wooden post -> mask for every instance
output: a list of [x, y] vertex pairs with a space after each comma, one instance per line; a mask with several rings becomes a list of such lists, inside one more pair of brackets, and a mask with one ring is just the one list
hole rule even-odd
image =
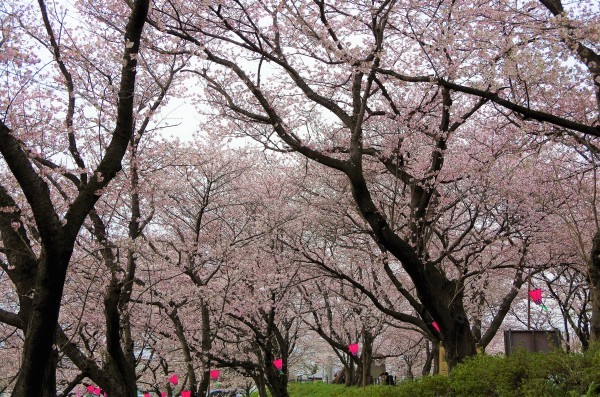
[[445, 357], [445, 349], [444, 347], [440, 342], [439, 347], [439, 374], [447, 377], [449, 374], [449, 368], [448, 363]]
[[527, 291], [528, 289], [527, 302], [527, 330], [529, 331], [531, 328], [530, 324], [531, 322], [531, 299], [529, 295], [529, 293], [531, 290], [531, 271], [530, 271], [528, 276]]
[[362, 355], [361, 360], [362, 358], [362, 388], [366, 387], [366, 376], [367, 372], [366, 367], [366, 360], [365, 349], [366, 345], [365, 330], [364, 324], [363, 323], [362, 330], [363, 348]]

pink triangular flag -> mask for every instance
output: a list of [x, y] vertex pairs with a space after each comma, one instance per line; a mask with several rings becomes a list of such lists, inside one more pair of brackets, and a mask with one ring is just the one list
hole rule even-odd
[[101, 389], [100, 387], [96, 387], [93, 392], [93, 394], [98, 395], [98, 397], [101, 393]]
[[161, 392], [161, 397], [166, 397], [167, 396], [167, 392], [163, 392], [165, 391]]
[[87, 389], [88, 393], [93, 393], [95, 388], [95, 386], [94, 385], [91, 385], [87, 386]]
[[144, 393], [144, 397], [150, 397], [150, 393]]
[[537, 304], [539, 305], [542, 304], [542, 290], [540, 289], [537, 289], [529, 291], [529, 295], [532, 300]]
[[274, 366], [279, 370], [281, 371], [283, 367], [283, 362], [281, 358], [273, 361]]
[[438, 332], [441, 332], [440, 328], [436, 321], [433, 321], [432, 324], [433, 328]]
[[181, 391], [181, 397], [191, 397], [191, 391]]
[[215, 381], [217, 381], [219, 377], [220, 370], [210, 370], [210, 377]]
[[169, 380], [173, 385], [177, 385], [178, 383], [178, 378], [177, 374], [173, 374], [169, 379]]
[[358, 343], [353, 343], [355, 344], [349, 344], [348, 347], [349, 350], [352, 355], [355, 356], [357, 355], [359, 347]]

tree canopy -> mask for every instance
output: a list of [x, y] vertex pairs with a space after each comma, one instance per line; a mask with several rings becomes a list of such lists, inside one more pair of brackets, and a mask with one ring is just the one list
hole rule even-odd
[[[13, 0], [0, 4], [2, 94], [0, 98], [0, 289], [0, 347], [4, 357], [0, 390], [10, 390], [13, 396], [63, 396], [83, 384], [100, 388], [109, 395], [136, 396], [138, 391], [204, 396], [213, 383], [209, 370], [221, 368], [223, 382], [242, 387], [252, 378], [261, 395], [287, 396], [287, 381], [298, 369], [339, 360], [347, 385], [368, 383], [371, 362], [394, 362], [409, 374], [437, 371], [440, 347], [451, 367], [480, 349], [494, 349], [500, 331], [512, 326], [560, 327], [568, 348], [584, 347], [600, 337], [600, 221], [598, 210], [600, 143], [600, 8], [585, 1], [381, 1], [118, 1], [69, 3], [40, 0], [36, 4]], [[527, 288], [541, 287], [551, 312], [527, 317]], [[197, 112], [176, 117], [199, 120], [199, 130], [190, 132], [171, 115], [178, 103], [192, 104]], [[360, 354], [349, 353], [348, 344], [360, 342]], [[181, 382], [167, 381], [176, 372]], [[281, 358], [281, 371], [272, 364]]]

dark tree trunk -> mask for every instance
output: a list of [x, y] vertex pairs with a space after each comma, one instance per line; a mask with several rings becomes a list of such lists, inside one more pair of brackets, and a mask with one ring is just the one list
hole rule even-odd
[[203, 374], [198, 388], [199, 396], [205, 396], [209, 390], [210, 384], [210, 369], [211, 361], [208, 359], [212, 346], [210, 324], [210, 315], [208, 306], [202, 298], [200, 301], [201, 310], [202, 332], [202, 336], [201, 347], [205, 366], [205, 370]]
[[407, 367], [405, 375], [407, 379], [412, 380], [414, 379], [413, 366], [413, 362], [412, 360], [408, 360], [410, 361], [406, 362]]
[[432, 374], [439, 374], [440, 370], [439, 350], [440, 346], [438, 342], [434, 342], [432, 351], [433, 359], [433, 370]]
[[[48, 374], [52, 361], [51, 357], [67, 269], [76, 239], [82, 224], [100, 196], [98, 192], [105, 188], [121, 168], [121, 161], [126, 151], [133, 129], [133, 111], [137, 60], [136, 56], [139, 51], [139, 44], [149, 7], [149, 0], [139, 0], [134, 3], [125, 31], [125, 40], [134, 45], [124, 47], [115, 131], [102, 159], [90, 178], [80, 186], [79, 194], [70, 205], [61, 222], [53, 204], [48, 186], [42, 177], [37, 171], [26, 152], [7, 126], [0, 120], [0, 151], [12, 174], [19, 184], [31, 208], [42, 243], [42, 254], [38, 263], [33, 300], [26, 330], [21, 366], [18, 379], [12, 393], [12, 397], [39, 397], [43, 395], [45, 379], [52, 382]], [[43, 12], [45, 6], [42, 0], [38, 1]]]
[[274, 373], [271, 375], [267, 374], [267, 382], [268, 380], [267, 386], [272, 397], [289, 397], [289, 394], [287, 390], [287, 371], [284, 371], [284, 374]]
[[595, 234], [592, 243], [592, 247], [588, 264], [588, 273], [590, 289], [590, 298], [592, 309], [592, 315], [590, 321], [590, 340], [596, 342], [600, 341], [600, 229], [598, 229]]
[[[376, 207], [372, 199], [361, 169], [357, 166], [347, 173], [351, 183], [353, 196], [356, 203], [363, 216], [370, 226], [379, 243], [383, 246], [402, 263], [404, 268], [414, 283], [418, 298], [427, 312], [422, 314], [424, 320], [429, 326], [431, 332], [435, 335], [439, 335], [431, 324], [435, 320], [440, 327], [442, 342], [446, 348], [447, 361], [451, 367], [457, 364], [465, 357], [476, 354], [475, 339], [472, 334], [463, 304], [463, 289], [460, 281], [449, 280], [441, 269], [434, 265], [426, 263], [414, 245], [402, 239], [393, 231], [385, 218]], [[361, 165], [360, 152], [354, 160], [355, 164]]]
[[430, 375], [432, 370], [432, 366], [434, 361], [434, 355], [436, 354], [437, 350], [434, 345], [434, 344], [428, 341], [426, 343], [426, 359], [421, 372], [422, 376]]
[[357, 383], [356, 376], [356, 368], [353, 362], [351, 360], [346, 368], [347, 369], [345, 379], [344, 377], [344, 382], [345, 386], [353, 386]]
[[58, 352], [54, 347], [50, 354], [46, 374], [43, 381], [42, 397], [56, 397], [57, 392], [56, 385], [56, 371], [58, 363]]
[[126, 397], [137, 397], [137, 391], [135, 367], [135, 363], [130, 338], [128, 338], [128, 332], [129, 323], [127, 314], [124, 314], [122, 322], [121, 315], [121, 310], [119, 310], [122, 288], [119, 282], [113, 278], [108, 291], [105, 297], [106, 337], [107, 356], [105, 365], [105, 369], [107, 376], [113, 379], [113, 383], [103, 385], [98, 382], [107, 393], [109, 395], [116, 395]]
[[186, 338], [183, 324], [180, 319], [178, 313], [178, 306], [171, 302], [172, 307], [168, 310], [167, 314], [172, 321], [174, 325], [175, 332], [180, 343], [182, 349], [184, 361], [185, 361], [188, 379], [188, 384], [191, 390], [197, 391], [197, 382], [193, 364], [192, 350]]
[[[356, 385], [367, 385], [372, 384], [371, 377], [371, 369], [373, 358], [373, 343], [374, 339], [371, 333], [365, 330], [362, 334], [363, 336], [363, 340], [362, 353], [360, 358], [357, 362], [357, 380]], [[366, 378], [363, 380], [363, 376]]]
[[62, 297], [67, 268], [72, 250], [66, 250], [62, 252], [45, 252], [44, 258], [38, 269], [35, 292], [31, 312], [29, 316], [19, 377], [11, 395], [15, 397], [30, 397], [43, 395], [44, 383], [40, 380], [53, 378], [48, 375], [51, 358], [52, 348], [54, 341], [54, 333], [47, 330], [54, 330], [58, 321], [59, 310]]
[[255, 381], [257, 389], [258, 389], [259, 397], [268, 397], [267, 390], [264, 378], [264, 376], [260, 375], [253, 377]]
[[[290, 397], [287, 390], [288, 376], [288, 358], [287, 354], [289, 346], [285, 345], [280, 345], [278, 350], [281, 354], [278, 358], [283, 359], [283, 366], [281, 370], [277, 370], [273, 364], [274, 357], [272, 351], [274, 350], [270, 341], [265, 345], [267, 349], [263, 352], [265, 359], [264, 363], [265, 367], [264, 375], [266, 379], [266, 385], [272, 397]], [[274, 332], [274, 326], [271, 322], [271, 328], [272, 326]]]
[[272, 363], [274, 359], [272, 355], [267, 353], [265, 356], [265, 369], [266, 385], [272, 397], [289, 397], [287, 389], [288, 373], [287, 357], [282, 357], [284, 365], [281, 371], [277, 370]]
[[203, 370], [202, 375], [200, 381], [198, 384], [198, 391], [197, 395], [200, 396], [206, 396], [207, 392], [209, 391], [210, 385], [210, 370], [208, 369], [204, 371]]
[[444, 318], [441, 332], [443, 336], [442, 343], [445, 349], [446, 359], [450, 368], [454, 367], [457, 364], [464, 358], [476, 354], [476, 341], [471, 331], [467, 317], [462, 304], [462, 297], [458, 296], [455, 300], [456, 304], [450, 304], [447, 316], [449, 318]]

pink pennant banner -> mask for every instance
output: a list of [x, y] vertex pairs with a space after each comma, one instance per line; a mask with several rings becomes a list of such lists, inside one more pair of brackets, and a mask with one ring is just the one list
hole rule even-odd
[[91, 385], [87, 386], [87, 392], [89, 393], [93, 393], [95, 388], [95, 386], [94, 385]]
[[281, 358], [273, 361], [273, 363], [276, 368], [276, 369], [281, 371], [283, 367], [283, 360]]
[[97, 396], [101, 395], [101, 389], [100, 387], [96, 387], [93, 392], [94, 395], [99, 395]]
[[433, 327], [438, 333], [442, 331], [441, 330], [439, 326], [436, 321], [433, 321], [432, 324]]
[[181, 397], [191, 397], [191, 391], [182, 391], [181, 393]]
[[357, 355], [359, 348], [359, 347], [358, 343], [353, 343], [355, 344], [350, 344], [347, 346], [350, 352], [353, 356], [357, 356]]
[[542, 303], [542, 290], [540, 289], [537, 289], [529, 291], [529, 295], [530, 297], [536, 304], [541, 305]]
[[166, 397], [167, 396], [167, 392], [163, 392], [165, 391], [161, 392], [161, 397]]
[[150, 397], [150, 393], [144, 393], [144, 397]]
[[212, 380], [217, 381], [219, 377], [220, 371], [221, 370], [210, 370], [210, 376]]
[[178, 378], [177, 374], [173, 374], [169, 379], [169, 382], [173, 384], [173, 385], [177, 385], [178, 383]]

